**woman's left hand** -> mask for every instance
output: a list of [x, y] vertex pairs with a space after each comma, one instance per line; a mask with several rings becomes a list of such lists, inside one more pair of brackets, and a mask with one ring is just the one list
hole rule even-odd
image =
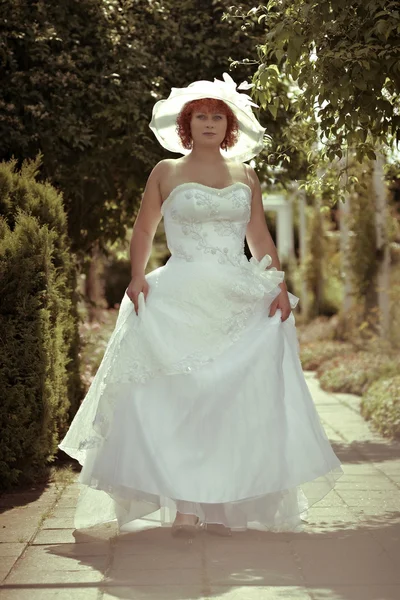
[[281, 309], [281, 321], [283, 322], [290, 316], [291, 312], [291, 307], [287, 291], [286, 289], [282, 289], [281, 293], [277, 296], [270, 306], [269, 316], [271, 317], [275, 315], [277, 309]]

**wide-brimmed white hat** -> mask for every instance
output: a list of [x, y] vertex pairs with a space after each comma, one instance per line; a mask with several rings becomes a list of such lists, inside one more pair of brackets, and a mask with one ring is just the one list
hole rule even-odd
[[158, 101], [153, 107], [152, 118], [149, 126], [162, 146], [173, 153], [187, 154], [191, 151], [184, 148], [178, 135], [176, 121], [181, 110], [186, 103], [196, 99], [211, 98], [221, 100], [227, 104], [233, 111], [239, 123], [239, 133], [237, 142], [233, 147], [221, 151], [223, 156], [243, 162], [249, 160], [260, 152], [263, 148], [264, 129], [256, 119], [252, 111], [252, 106], [258, 107], [247, 94], [238, 93], [237, 89], [250, 89], [253, 85], [245, 82], [238, 86], [228, 74], [224, 72], [222, 81], [215, 79], [211, 81], [203, 80], [194, 82], [184, 88], [172, 88], [170, 95], [167, 99]]

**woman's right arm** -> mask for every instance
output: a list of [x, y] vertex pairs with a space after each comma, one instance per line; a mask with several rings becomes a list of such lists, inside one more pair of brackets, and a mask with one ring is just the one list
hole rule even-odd
[[154, 236], [158, 225], [162, 217], [161, 212], [162, 199], [159, 184], [166, 168], [166, 161], [162, 161], [155, 166], [151, 173], [146, 184], [140, 207], [133, 229], [130, 245], [131, 280], [126, 291], [128, 296], [134, 304], [135, 312], [138, 313], [138, 296], [142, 291], [146, 300], [149, 289], [149, 286], [145, 278], [145, 269], [150, 256]]

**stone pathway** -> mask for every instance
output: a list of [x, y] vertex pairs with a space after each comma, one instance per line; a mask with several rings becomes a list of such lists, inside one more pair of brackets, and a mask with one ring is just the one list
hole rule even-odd
[[78, 531], [73, 530], [73, 515], [80, 484], [72, 483], [63, 490], [54, 485], [43, 491], [3, 495], [0, 500], [0, 600], [201, 600], [222, 598], [229, 600], [400, 600], [400, 444], [390, 442], [374, 433], [359, 414], [357, 397], [345, 394], [327, 394], [321, 390], [313, 373], [306, 372], [307, 380], [326, 431], [345, 471], [334, 490], [312, 508], [306, 531], [299, 533], [264, 533], [256, 531], [236, 533], [229, 540], [201, 533], [190, 543], [172, 538], [168, 528], [155, 528], [147, 521], [139, 522], [137, 531], [118, 535], [114, 524]]

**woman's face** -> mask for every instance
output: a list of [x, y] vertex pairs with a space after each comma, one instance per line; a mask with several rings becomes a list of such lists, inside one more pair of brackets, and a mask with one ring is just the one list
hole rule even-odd
[[227, 128], [227, 118], [225, 114], [220, 112], [209, 112], [205, 109], [196, 109], [192, 115], [190, 125], [193, 144], [202, 145], [215, 146], [219, 147], [224, 140]]

